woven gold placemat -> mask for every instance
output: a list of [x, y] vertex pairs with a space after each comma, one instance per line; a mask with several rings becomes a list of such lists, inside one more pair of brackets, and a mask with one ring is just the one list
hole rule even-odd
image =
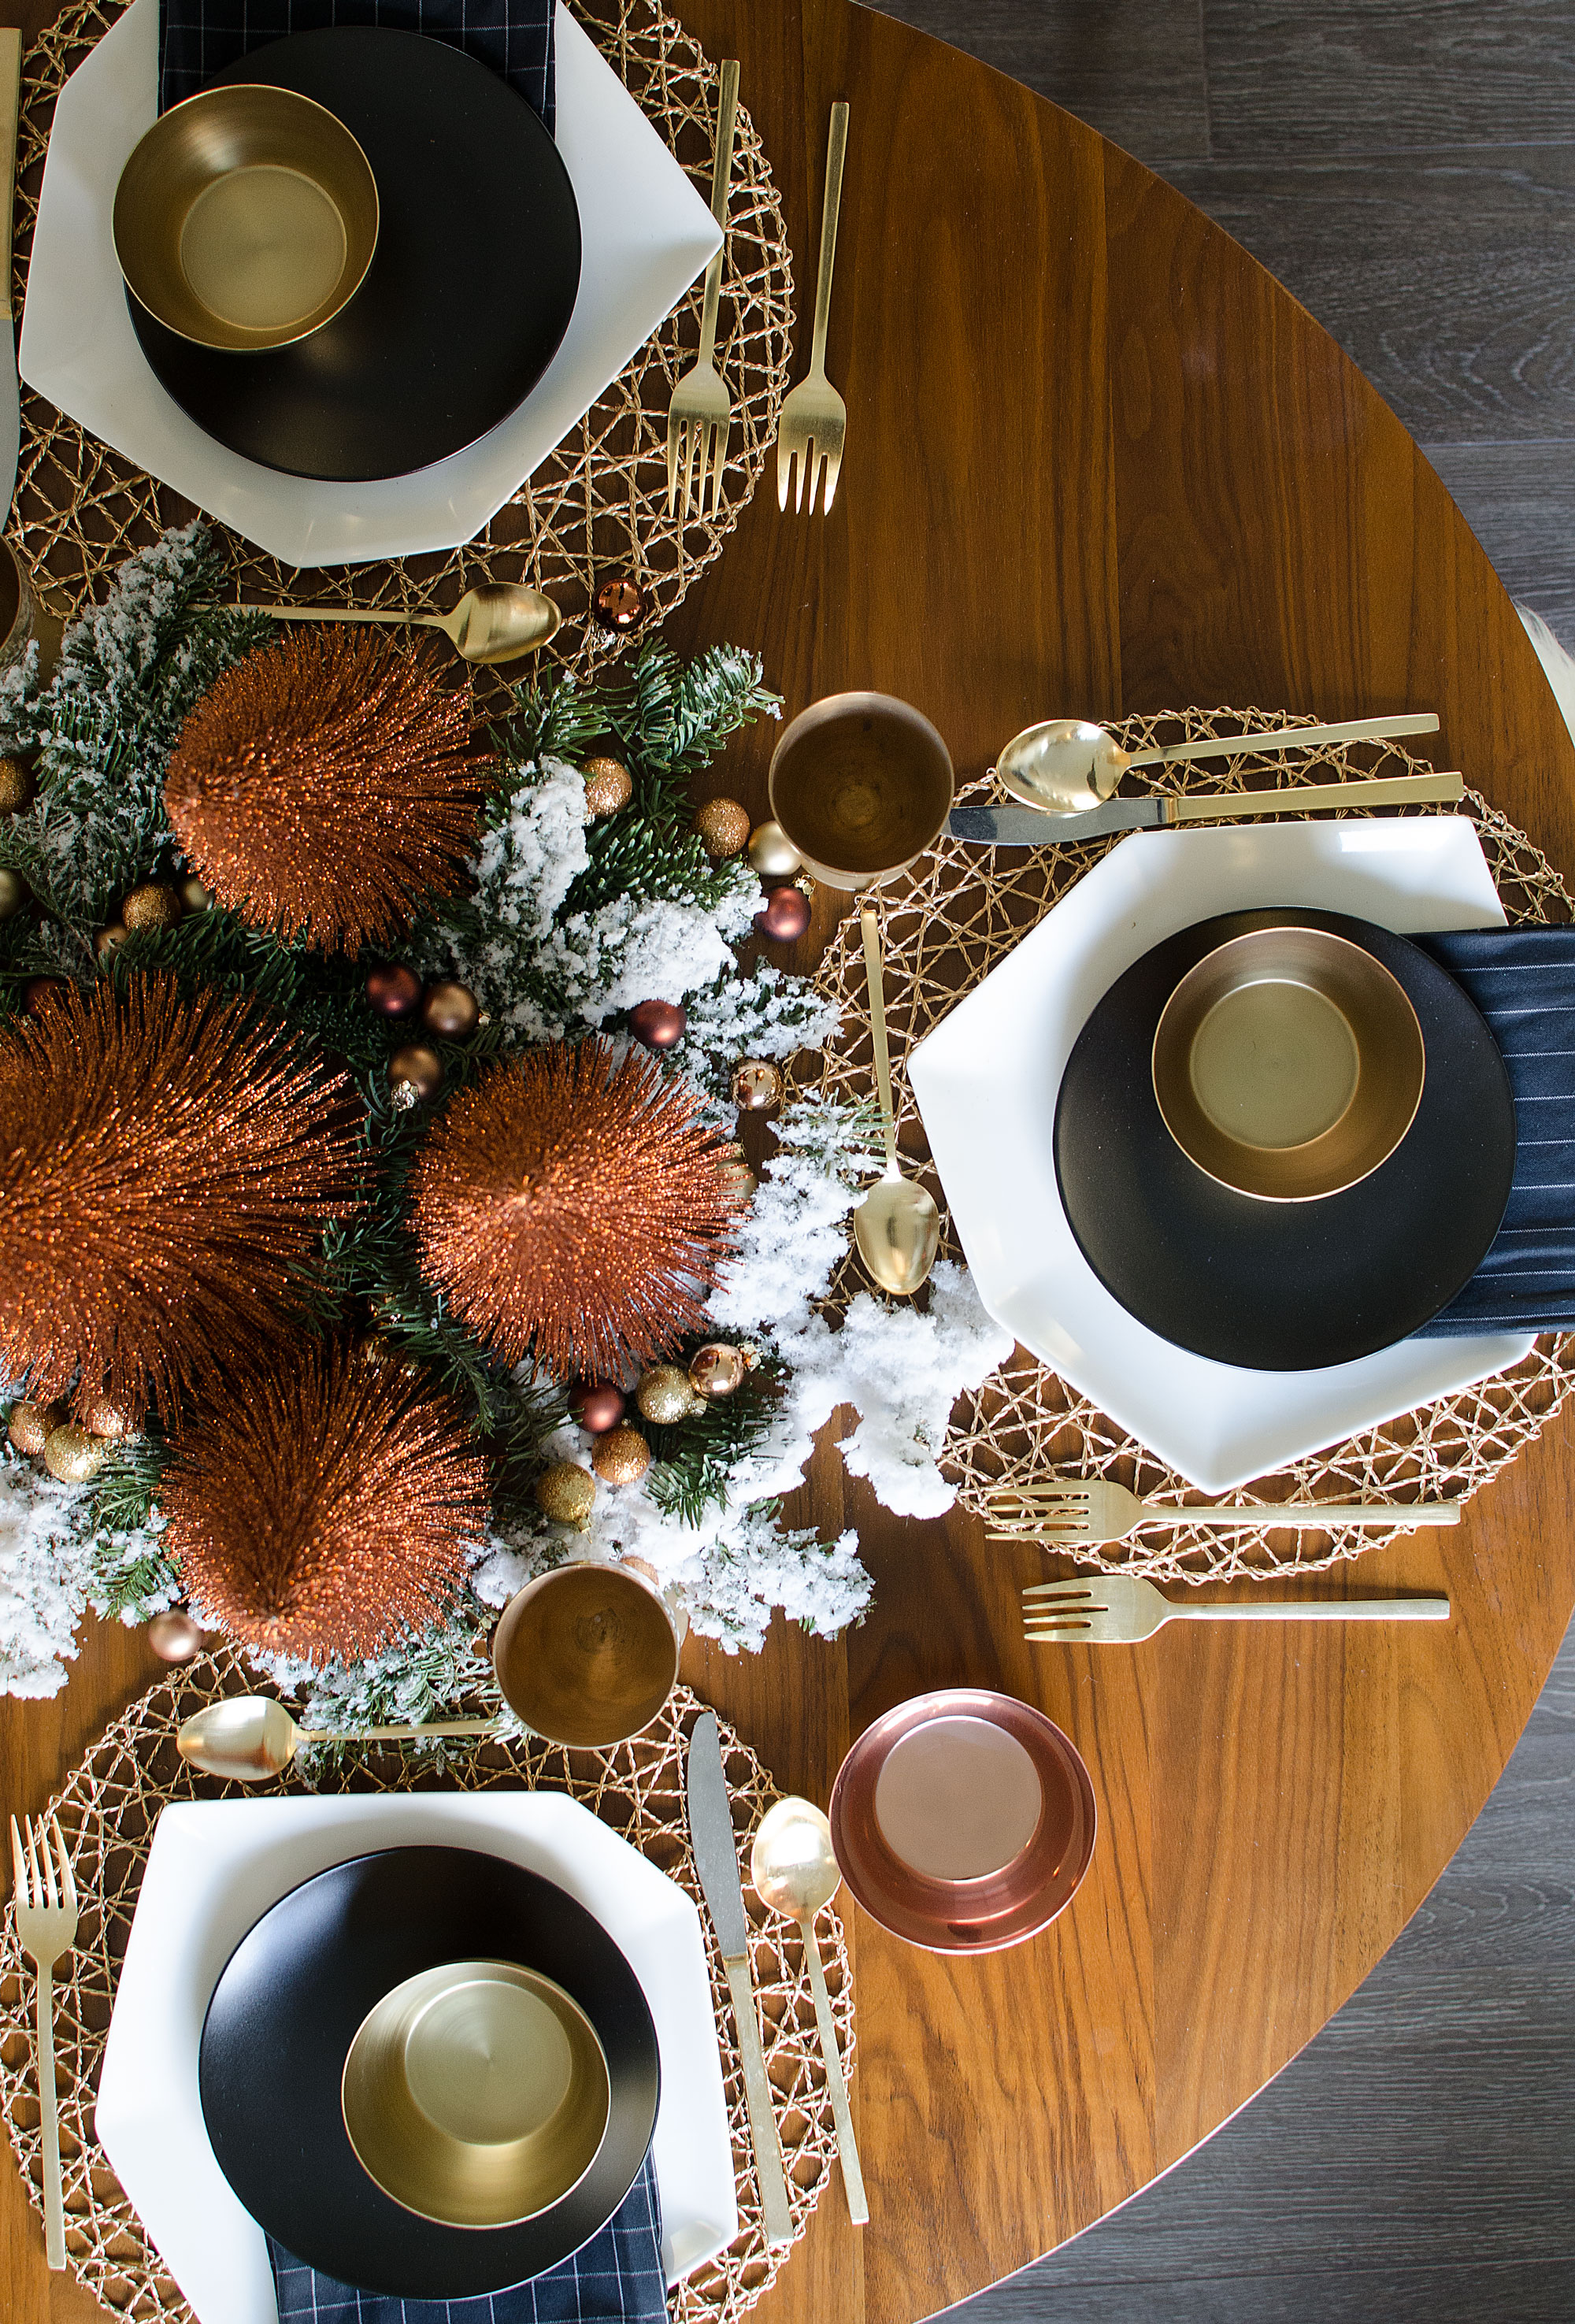
[[[932, 853], [882, 892], [895, 1099], [905, 1143], [915, 1157], [928, 1154], [904, 1069], [907, 1054], [1124, 835], [1094, 844], [995, 851], [943, 837]], [[1547, 1335], [1522, 1365], [1280, 1470], [1230, 1498], [1235, 1501], [1466, 1499], [1534, 1440], [1575, 1384], [1574, 1338]], [[1034, 1479], [1099, 1477], [1123, 1483], [1144, 1498], [1177, 1505], [1205, 1499], [1052, 1370], [1022, 1349], [955, 1407], [941, 1464], [965, 1505], [984, 1513], [989, 1494]], [[1215, 1536], [1179, 1517], [1174, 1528], [1075, 1553], [1080, 1565], [1200, 1582], [1320, 1569], [1397, 1538], [1405, 1524], [1330, 1530], [1264, 1529]], [[1157, 790], [1225, 789], [1419, 771], [1423, 765], [1395, 743], [1354, 745], [1287, 759], [1268, 754], [1143, 771]], [[1511, 923], [1570, 921], [1575, 907], [1561, 875], [1525, 835], [1474, 792], [1465, 801]], [[823, 961], [818, 982], [843, 1008], [843, 1031], [811, 1070], [828, 1094], [867, 1099], [873, 1085], [862, 954], [856, 918], [843, 923]], [[1127, 751], [1309, 722], [1285, 714], [1226, 708], [1128, 718], [1110, 729]], [[868, 1282], [851, 1258], [833, 1290], [841, 1305]], [[959, 798], [986, 804], [1000, 797], [986, 776], [960, 787]], [[943, 1249], [960, 1257], [937, 1177], [920, 1170], [943, 1208]]]
[[[55, 1981], [55, 2030], [69, 2264], [105, 2307], [128, 2317], [192, 2319], [94, 2138], [94, 2098], [122, 1960], [158, 1814], [171, 1801], [244, 1796], [243, 1788], [197, 1775], [180, 1760], [172, 1739], [180, 1720], [223, 1695], [250, 1689], [246, 1668], [228, 1652], [196, 1663], [154, 1685], [112, 1724], [51, 1803], [66, 1837], [82, 1908], [77, 1943]], [[650, 1730], [606, 1752], [570, 1751], [530, 1738], [465, 1748], [363, 1748], [334, 1760], [318, 1753], [309, 1775], [295, 1766], [266, 1794], [472, 1790], [500, 1785], [562, 1792], [582, 1803], [695, 1898], [701, 1909], [721, 2043], [742, 2231], [727, 2251], [685, 2279], [668, 2296], [675, 2324], [723, 2324], [754, 2304], [788, 2255], [766, 2243], [751, 2156], [742, 2070], [714, 1932], [691, 1860], [685, 1799], [685, 1749], [688, 1732], [705, 1705], [679, 1687]], [[755, 1972], [797, 2240], [832, 2173], [836, 2145], [808, 1976], [796, 1925], [767, 1915], [745, 1882]], [[0, 2104], [33, 2206], [41, 2208], [41, 2146], [32, 2020], [34, 1983], [8, 1905], [0, 1943]], [[721, 1720], [722, 1756], [741, 1840], [779, 1794], [752, 1750]], [[854, 2051], [852, 1980], [842, 1921], [832, 1905], [820, 1914], [816, 1931], [845, 2065], [851, 2071]]]
[[[734, 417], [719, 511], [685, 524], [667, 512], [666, 421], [673, 383], [697, 354], [701, 288], [697, 285], [510, 503], [465, 547], [384, 564], [298, 569], [257, 550], [225, 527], [216, 527], [242, 594], [258, 600], [442, 610], [476, 579], [525, 580], [553, 594], [566, 617], [549, 655], [585, 678], [630, 642], [597, 629], [586, 612], [597, 587], [612, 576], [635, 577], [647, 598], [640, 635], [656, 628], [718, 553], [750, 498], [773, 440], [788, 375], [793, 282], [785, 226], [768, 159], [746, 106], [738, 108], [715, 363], [732, 400]], [[29, 560], [50, 576], [52, 601], [73, 611], [97, 595], [125, 556], [195, 513], [191, 503], [151, 479], [24, 385], [20, 470], [10, 530]], [[719, 70], [658, 0], [574, 0], [575, 14], [709, 201]], [[54, 101], [68, 77], [123, 12], [116, 0], [71, 0], [24, 56], [14, 267], [14, 311], [20, 313]], [[507, 683], [497, 673], [477, 673], [482, 698], [502, 699]]]

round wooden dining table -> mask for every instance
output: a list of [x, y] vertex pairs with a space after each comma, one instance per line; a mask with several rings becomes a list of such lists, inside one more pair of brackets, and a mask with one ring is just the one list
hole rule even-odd
[[[843, 687], [878, 687], [919, 706], [972, 774], [1012, 733], [1045, 715], [1249, 704], [1327, 718], [1436, 708], [1435, 763], [1460, 770], [1567, 872], [1575, 868], [1575, 753], [1512, 604], [1439, 480], [1386, 407], [1308, 314], [1199, 210], [1082, 124], [979, 63], [846, 0], [677, 0], [712, 58], [733, 55], [783, 195], [803, 309], [813, 283], [828, 114], [838, 97], [852, 107], [827, 367], [848, 401], [847, 454], [831, 516], [779, 514], [769, 475], [736, 534], [668, 626], [680, 650], [726, 638], [759, 650], [789, 710]], [[850, 1742], [900, 1699], [954, 1682], [1001, 1687], [1039, 1706], [1077, 1741], [1097, 1790], [1100, 1836], [1090, 1873], [1068, 1911], [1036, 1941], [988, 1958], [939, 1958], [897, 1942], [848, 1903], [859, 2035], [852, 2095], [872, 2218], [854, 2231], [836, 2181], [759, 2312], [762, 2324], [907, 2324], [985, 2286], [1087, 2227], [1177, 2162], [1260, 2089], [1340, 2006], [1424, 1898], [1504, 1768], [1556, 1651], [1575, 1597], [1574, 1460], [1566, 1416], [1473, 1500], [1458, 1532], [1418, 1534], [1306, 1587], [1448, 1593], [1451, 1621], [1393, 1627], [1174, 1626], [1139, 1648], [1027, 1648], [1017, 1591], [1043, 1568], [1034, 1550], [989, 1547], [973, 1517], [897, 1520], [821, 1445], [800, 1504], [824, 1528], [856, 1523], [876, 1591], [869, 1618], [831, 1645], [778, 1620], [756, 1657], [689, 1645], [685, 1675], [750, 1738], [779, 1784], [824, 1803]], [[140, 1635], [97, 1626], [59, 1699], [0, 1704], [5, 1806], [31, 1811], [156, 1666]], [[0, 2277], [9, 2324], [78, 2324], [95, 2306], [71, 2278], [47, 2275], [37, 2218], [9, 2168], [0, 2181]], [[769, 732], [742, 739], [714, 772], [716, 786], [762, 809]], [[845, 901], [823, 891], [800, 958], [808, 965]]]

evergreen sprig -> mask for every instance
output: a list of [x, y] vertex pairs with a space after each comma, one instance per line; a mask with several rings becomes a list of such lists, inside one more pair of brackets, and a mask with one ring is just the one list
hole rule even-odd
[[[702, 1526], [707, 1510], [727, 1506], [732, 1473], [741, 1460], [758, 1448], [772, 1427], [787, 1377], [787, 1367], [776, 1357], [765, 1356], [729, 1397], [706, 1403], [702, 1410], [670, 1426], [648, 1425], [646, 1431], [653, 1456], [647, 1484], [653, 1502], [665, 1515], [675, 1516], [692, 1529]], [[694, 1348], [674, 1360], [686, 1365]]]

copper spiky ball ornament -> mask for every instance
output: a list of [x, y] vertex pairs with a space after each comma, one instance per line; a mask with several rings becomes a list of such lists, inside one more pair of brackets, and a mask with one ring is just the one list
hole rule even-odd
[[168, 1527], [162, 1538], [188, 1594], [207, 1619], [243, 1644], [317, 1661], [373, 1656], [401, 1637], [428, 1629], [459, 1590], [470, 1546], [485, 1533], [488, 1469], [452, 1402], [417, 1373], [366, 1365], [348, 1340], [272, 1343], [251, 1360], [242, 1391], [214, 1397], [194, 1409], [176, 1434], [159, 1492]]
[[163, 805], [185, 853], [217, 901], [253, 923], [326, 951], [385, 942], [403, 928], [417, 897], [455, 892], [474, 844], [484, 757], [474, 746], [468, 702], [434, 659], [345, 628], [288, 636], [225, 672], [185, 722], [169, 765]]
[[106, 981], [87, 994], [61, 986], [0, 1036], [0, 1376], [22, 1382], [39, 1403], [75, 1391], [78, 1411], [101, 1399], [131, 1421], [152, 1402], [165, 1414], [230, 1360], [243, 1360], [259, 1333], [300, 1305], [299, 1274], [314, 1252], [325, 1219], [350, 1208], [358, 1186], [361, 1113], [348, 1079], [308, 1063], [274, 1021], [245, 1000], [180, 998], [170, 978], [140, 976], [122, 999]]
[[427, 1139], [414, 1170], [412, 1220], [426, 1277], [469, 1326], [511, 1363], [530, 1352], [558, 1377], [611, 1378], [648, 1364], [700, 1326], [703, 1297], [730, 1245], [737, 1200], [723, 1185], [717, 1137], [702, 1123], [697, 1093], [634, 1048], [618, 1062], [609, 1043], [595, 1038], [575, 1047], [554, 1043], [492, 1070], [456, 1095]]

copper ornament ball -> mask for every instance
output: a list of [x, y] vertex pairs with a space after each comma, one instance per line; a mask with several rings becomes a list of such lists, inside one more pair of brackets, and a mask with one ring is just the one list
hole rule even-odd
[[763, 880], [791, 880], [802, 868], [803, 859], [779, 823], [773, 820], [760, 824], [751, 835], [747, 845], [751, 865]]
[[20, 812], [31, 804], [34, 794], [33, 779], [30, 769], [14, 758], [0, 756], [0, 813]]
[[553, 1522], [566, 1524], [581, 1532], [586, 1527], [595, 1498], [596, 1483], [594, 1475], [579, 1463], [561, 1461], [549, 1466], [537, 1481], [534, 1493], [539, 1509]]
[[60, 1482], [85, 1483], [96, 1474], [107, 1457], [108, 1446], [79, 1425], [69, 1422], [51, 1429], [41, 1448], [44, 1465]]
[[795, 942], [806, 933], [810, 921], [811, 910], [809, 898], [797, 885], [785, 885], [772, 890], [755, 916], [755, 925], [769, 940], [780, 943]]
[[444, 1071], [441, 1058], [435, 1050], [423, 1043], [406, 1044], [392, 1053], [388, 1063], [389, 1079], [397, 1101], [402, 1097], [405, 1106], [432, 1098], [443, 1085]]
[[670, 1048], [680, 1039], [686, 1027], [686, 1012], [679, 1006], [661, 1000], [649, 1000], [639, 1004], [629, 1013], [629, 1028], [631, 1034], [647, 1047], [655, 1050]]
[[170, 882], [151, 881], [141, 884], [127, 893], [122, 903], [121, 921], [129, 932], [157, 930], [173, 927], [183, 915], [184, 908], [178, 888]]
[[130, 1434], [134, 1425], [132, 1416], [102, 1394], [94, 1394], [85, 1397], [79, 1396], [76, 1418], [90, 1435], [106, 1442], [119, 1441]]
[[594, 820], [618, 811], [630, 802], [633, 790], [632, 778], [628, 769], [618, 760], [606, 756], [594, 756], [585, 761], [581, 770], [584, 779], [586, 812]]
[[728, 798], [719, 798], [705, 803], [696, 812], [693, 826], [710, 859], [716, 862], [737, 856], [749, 843], [750, 830], [748, 813], [739, 802]]
[[479, 1003], [468, 987], [456, 980], [442, 980], [429, 986], [421, 1002], [420, 1016], [423, 1025], [439, 1037], [454, 1040], [464, 1039], [475, 1030], [480, 1016]]
[[390, 1019], [410, 1015], [422, 1001], [422, 981], [413, 970], [403, 964], [382, 964], [368, 971], [365, 981], [366, 998], [373, 1008]]
[[732, 1396], [743, 1380], [749, 1366], [741, 1351], [732, 1343], [707, 1342], [695, 1351], [688, 1369], [689, 1382], [697, 1394], [709, 1401], [721, 1401]]
[[165, 1611], [153, 1617], [146, 1627], [147, 1643], [160, 1660], [174, 1665], [191, 1661], [202, 1648], [204, 1632], [187, 1612], [178, 1609]]
[[643, 1376], [637, 1389], [637, 1404], [643, 1417], [655, 1425], [671, 1425], [682, 1421], [699, 1407], [686, 1371], [677, 1365], [664, 1365], [653, 1368]]
[[63, 995], [69, 988], [64, 980], [50, 977], [38, 977], [29, 980], [23, 989], [22, 1006], [24, 1014], [36, 1015], [41, 1014], [48, 994], [58, 991]]
[[635, 627], [645, 613], [644, 594], [631, 579], [621, 577], [605, 583], [596, 593], [593, 604], [593, 615], [599, 626], [612, 632], [626, 632]]
[[27, 898], [28, 891], [23, 882], [15, 872], [8, 869], [0, 869], [0, 922], [9, 918], [21, 909]]
[[623, 1417], [626, 1401], [622, 1393], [614, 1384], [603, 1380], [577, 1382], [570, 1390], [568, 1402], [571, 1414], [579, 1425], [591, 1434], [599, 1434], [616, 1428]]
[[633, 1426], [620, 1425], [602, 1435], [593, 1452], [590, 1462], [598, 1478], [610, 1486], [627, 1486], [638, 1482], [650, 1465], [651, 1451], [646, 1438]]
[[735, 1102], [745, 1111], [762, 1111], [770, 1110], [780, 1104], [784, 1087], [782, 1074], [776, 1065], [767, 1060], [745, 1060], [735, 1069], [731, 1091]]
[[19, 1452], [31, 1457], [41, 1455], [49, 1434], [61, 1425], [65, 1417], [64, 1407], [58, 1404], [42, 1405], [30, 1400], [23, 1400], [13, 1406], [9, 1417], [7, 1432], [11, 1444]]

